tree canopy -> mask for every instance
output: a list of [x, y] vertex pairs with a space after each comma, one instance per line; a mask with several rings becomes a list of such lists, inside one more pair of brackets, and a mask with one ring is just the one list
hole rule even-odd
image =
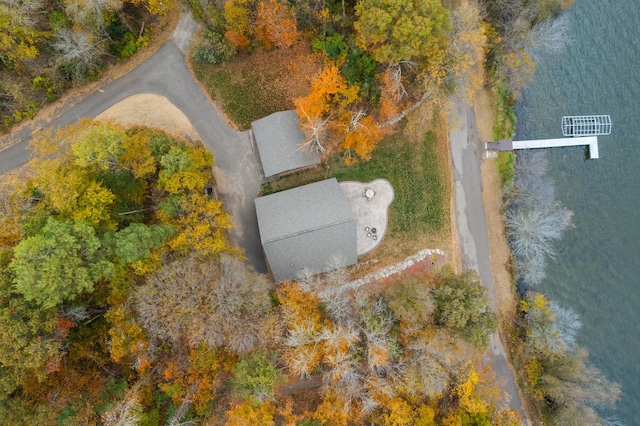
[[15, 260], [10, 264], [15, 273], [15, 289], [29, 301], [35, 301], [44, 308], [50, 308], [67, 301], [73, 301], [81, 291], [91, 291], [98, 280], [108, 277], [114, 267], [106, 258], [106, 254], [99, 239], [96, 235], [94, 228], [82, 222], [59, 222], [49, 216], [41, 232], [37, 235], [31, 236], [20, 242], [15, 249]]
[[419, 61], [425, 59], [446, 47], [447, 39], [447, 32], [451, 27], [449, 20], [449, 11], [440, 0], [382, 0], [366, 1], [358, 1], [355, 9], [358, 19], [354, 24], [357, 36], [357, 43], [363, 49], [369, 51], [376, 61], [393, 65], [405, 61]]

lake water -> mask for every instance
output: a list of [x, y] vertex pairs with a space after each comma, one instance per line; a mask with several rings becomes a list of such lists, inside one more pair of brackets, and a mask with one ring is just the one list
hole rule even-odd
[[590, 360], [612, 380], [621, 384], [623, 395], [615, 414], [627, 425], [640, 425], [640, 0], [577, 0], [569, 13], [572, 41], [561, 54], [544, 54], [538, 57], [534, 81], [529, 84], [516, 108], [518, 122], [516, 139], [528, 139], [561, 137], [560, 119], [564, 115], [610, 114], [614, 123], [612, 135], [599, 137], [600, 160], [585, 160], [585, 150], [581, 148], [564, 148], [549, 150], [550, 174], [556, 182], [556, 198], [574, 212], [573, 224], [557, 247], [557, 256], [549, 263], [546, 280], [536, 288], [560, 304], [572, 308], [580, 314], [583, 325], [577, 340], [590, 351]]

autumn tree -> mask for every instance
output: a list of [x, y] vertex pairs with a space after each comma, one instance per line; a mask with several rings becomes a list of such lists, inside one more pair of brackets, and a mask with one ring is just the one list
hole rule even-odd
[[258, 3], [257, 17], [256, 22], [256, 34], [260, 40], [264, 43], [267, 48], [274, 46], [281, 48], [288, 48], [292, 46], [299, 37], [294, 11], [287, 3], [279, 0], [265, 0]]
[[226, 0], [224, 6], [224, 13], [223, 13], [226, 24], [226, 31], [224, 35], [227, 40], [234, 46], [239, 49], [243, 49], [249, 45], [250, 41], [249, 37], [251, 30], [251, 26], [250, 17], [251, 11], [247, 0]]
[[[210, 347], [205, 344], [186, 347], [176, 347], [170, 358], [164, 363], [159, 388], [175, 402], [180, 405], [167, 424], [179, 424], [188, 412], [193, 411], [201, 415], [211, 409], [211, 403], [223, 390], [224, 382], [229, 379], [229, 375], [226, 371], [234, 361], [222, 350]], [[188, 356], [181, 356], [185, 351]]]
[[164, 269], [152, 275], [146, 284], [135, 291], [135, 299], [140, 321], [152, 335], [179, 344], [184, 338], [192, 345], [203, 343], [212, 347], [225, 347], [231, 352], [245, 353], [254, 349], [264, 342], [268, 334], [264, 327], [266, 322], [269, 308], [268, 286], [264, 277], [254, 272], [236, 258], [222, 255], [218, 260], [207, 260], [199, 261], [191, 257], [177, 260], [166, 265]]
[[485, 51], [487, 43], [487, 37], [483, 28], [483, 23], [479, 6], [476, 0], [465, 0], [452, 10], [451, 17], [451, 33], [450, 37], [451, 65], [451, 76], [457, 85], [464, 93], [469, 100], [477, 90], [481, 89], [484, 84]]
[[273, 417], [275, 413], [275, 408], [271, 402], [267, 402], [256, 406], [251, 401], [247, 399], [236, 405], [232, 409], [227, 412], [227, 420], [225, 424], [227, 426], [242, 426], [250, 424], [260, 426], [274, 426], [275, 424]]
[[[210, 198], [203, 194], [193, 193], [176, 200], [171, 199], [162, 206], [164, 210], [159, 213], [160, 220], [165, 224], [174, 228], [175, 232], [167, 243], [170, 248], [181, 254], [195, 253], [200, 256], [217, 256], [224, 252], [238, 254], [239, 250], [228, 246], [227, 236], [233, 225], [231, 216], [223, 210], [222, 202]], [[165, 211], [172, 210], [169, 216]], [[174, 200], [175, 204], [170, 203]]]
[[70, 137], [71, 149], [74, 164], [80, 167], [100, 171], [111, 171], [122, 170], [123, 166], [120, 163], [119, 158], [124, 152], [123, 142], [128, 138], [124, 130], [118, 126], [112, 123], [87, 122], [80, 125], [79, 131], [76, 132]]
[[406, 61], [419, 60], [428, 57], [435, 51], [444, 49], [447, 41], [446, 33], [450, 28], [449, 13], [439, 0], [377, 0], [372, 2], [368, 1], [359, 1], [355, 9], [358, 20], [353, 24], [357, 34], [357, 43], [363, 49], [369, 51], [376, 61], [393, 65]]
[[61, 159], [44, 162], [38, 166], [38, 176], [34, 181], [35, 189], [43, 196], [42, 205], [37, 208], [44, 208], [61, 216], [61, 218], [86, 222], [95, 227], [109, 229], [114, 227], [111, 211], [116, 196], [101, 183], [95, 180], [87, 170], [75, 166]]
[[305, 97], [296, 99], [294, 103], [301, 120], [300, 125], [307, 139], [302, 145], [305, 149], [317, 152], [324, 156], [330, 155], [338, 149], [346, 151], [347, 163], [353, 162], [353, 153], [363, 159], [368, 160], [373, 149], [382, 138], [382, 132], [376, 122], [361, 109], [357, 109], [356, 104], [358, 100], [359, 86], [355, 85], [349, 85], [335, 65], [331, 63], [317, 75], [312, 82], [309, 94]]
[[318, 341], [317, 336], [320, 332], [322, 327], [320, 301], [313, 295], [305, 292], [296, 284], [292, 282], [282, 282], [277, 289], [277, 293], [280, 304], [280, 311], [287, 329], [287, 335], [284, 351], [282, 356], [287, 366], [292, 373], [302, 377], [310, 375], [318, 366], [322, 358], [322, 343]]
[[213, 155], [203, 147], [192, 148], [188, 149], [186, 146], [178, 145], [170, 148], [169, 152], [162, 156], [160, 160], [161, 168], [159, 175], [158, 187], [172, 194], [178, 194], [186, 192], [204, 191], [204, 186], [211, 177], [211, 168], [213, 165]]
[[37, 30], [38, 14], [42, 6], [42, 1], [38, 0], [31, 1], [3, 1], [0, 5], [0, 61], [3, 67], [11, 68], [15, 65], [22, 66], [25, 62], [36, 57], [39, 52], [36, 44], [43, 38], [43, 34]]
[[19, 243], [15, 250], [15, 260], [10, 264], [15, 273], [15, 289], [29, 301], [34, 301], [44, 308], [50, 308], [70, 300], [74, 300], [82, 291], [91, 291], [97, 282], [111, 273], [113, 265], [105, 259], [105, 252], [92, 227], [82, 222], [59, 222], [50, 217], [40, 233], [25, 239]]
[[363, 111], [352, 111], [347, 113], [347, 117], [345, 122], [349, 124], [344, 125], [344, 140], [339, 147], [345, 152], [347, 164], [352, 161], [352, 152], [367, 162], [371, 157], [371, 153], [377, 144], [383, 137], [382, 131], [378, 125], [371, 116], [367, 116]]

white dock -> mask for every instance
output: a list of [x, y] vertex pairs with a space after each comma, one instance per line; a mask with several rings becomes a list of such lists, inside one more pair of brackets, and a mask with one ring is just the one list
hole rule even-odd
[[589, 147], [589, 155], [591, 159], [599, 159], [598, 142], [597, 136], [588, 136], [586, 137], [560, 138], [556, 139], [544, 139], [536, 140], [514, 141], [512, 143], [512, 149], [516, 150], [523, 149], [548, 148], [558, 147], [579, 146], [583, 146], [585, 145]]
[[485, 149], [493, 151], [506, 151], [526, 149], [548, 148], [576, 146], [589, 146], [589, 157], [592, 159], [599, 159], [598, 142], [597, 136], [587, 136], [585, 137], [562, 138], [552, 139], [526, 140], [522, 141], [503, 140], [496, 142], [489, 142], [485, 143]]

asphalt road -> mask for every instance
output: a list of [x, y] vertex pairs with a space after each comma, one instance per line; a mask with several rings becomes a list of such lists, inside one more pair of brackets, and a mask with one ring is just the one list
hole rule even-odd
[[253, 148], [248, 132], [239, 132], [231, 128], [219, 110], [201, 90], [186, 66], [184, 53], [197, 26], [189, 13], [183, 13], [179, 23], [171, 38], [152, 56], [128, 74], [104, 86], [98, 91], [71, 105], [63, 105], [52, 120], [36, 120], [11, 135], [4, 137], [3, 143], [9, 141], [13, 144], [0, 152], [0, 174], [24, 165], [30, 157], [27, 147], [34, 130], [47, 127], [59, 128], [73, 123], [82, 118], [93, 118], [123, 99], [139, 94], [153, 94], [164, 96], [187, 116], [199, 134], [203, 143], [214, 155], [215, 160], [214, 175], [216, 179], [218, 195], [225, 204], [225, 208], [233, 217], [236, 226], [231, 236], [232, 242], [245, 250], [245, 256], [258, 272], [267, 272], [260, 242], [254, 203], [263, 177], [258, 157]]
[[[482, 197], [482, 182], [480, 168], [483, 146], [477, 133], [474, 110], [463, 103], [458, 103], [454, 112], [453, 128], [450, 132], [450, 145], [453, 167], [455, 194], [455, 211], [458, 239], [464, 270], [473, 269], [479, 273], [482, 284], [488, 289], [493, 310], [496, 311], [494, 278], [491, 266], [487, 222]], [[518, 393], [514, 375], [507, 360], [503, 344], [496, 332], [491, 338], [486, 362], [490, 363], [498, 381], [498, 386], [510, 396], [509, 407], [518, 410], [522, 419], [525, 418], [521, 400]]]

